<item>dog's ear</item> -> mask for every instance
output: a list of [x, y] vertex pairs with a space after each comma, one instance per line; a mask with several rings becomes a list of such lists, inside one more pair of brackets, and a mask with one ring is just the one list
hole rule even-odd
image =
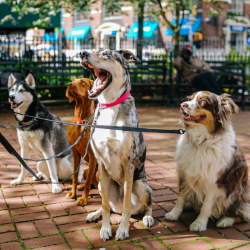
[[29, 87], [33, 89], [35, 88], [35, 80], [32, 74], [30, 73], [29, 73], [25, 80]]
[[67, 87], [66, 96], [69, 100], [70, 104], [74, 99], [69, 93], [69, 89]]
[[8, 79], [8, 88], [9, 88], [17, 81], [13, 74], [11, 73]]
[[231, 98], [229, 96], [231, 95], [223, 93], [225, 94], [220, 95], [219, 98], [218, 103], [219, 101], [218, 113], [218, 117], [219, 121], [221, 124], [222, 128], [226, 128], [228, 123], [230, 123], [233, 116], [239, 111], [239, 107], [235, 104]]
[[136, 61], [140, 62], [140, 60], [131, 52], [127, 50], [117, 50], [117, 52], [121, 54], [128, 62], [132, 62]]

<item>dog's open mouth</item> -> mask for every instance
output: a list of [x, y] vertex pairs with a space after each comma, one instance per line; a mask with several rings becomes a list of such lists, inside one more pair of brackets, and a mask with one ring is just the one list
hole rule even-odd
[[83, 62], [81, 63], [83, 67], [89, 69], [91, 72], [94, 78], [94, 83], [92, 88], [89, 92], [89, 97], [92, 98], [93, 98], [99, 95], [102, 91], [108, 87], [112, 80], [112, 76], [111, 75], [108, 71], [101, 69], [96, 68], [90, 64], [85, 62]]
[[183, 112], [184, 118], [183, 117], [184, 121], [192, 121], [197, 122], [201, 121], [206, 117], [204, 115], [192, 116], [189, 114], [185, 112]]
[[14, 109], [18, 108], [20, 106], [22, 106], [20, 105], [24, 102], [23, 101], [19, 103], [11, 102], [11, 108]]

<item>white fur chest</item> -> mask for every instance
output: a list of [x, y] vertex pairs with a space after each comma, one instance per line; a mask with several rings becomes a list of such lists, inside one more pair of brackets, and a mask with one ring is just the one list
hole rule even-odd
[[34, 153], [39, 156], [39, 155], [42, 156], [41, 152], [42, 150], [42, 141], [44, 138], [44, 133], [42, 130], [28, 131], [24, 131], [17, 129], [18, 139], [21, 146], [22, 147], [28, 147], [32, 149], [33, 153]]
[[[122, 162], [127, 156], [132, 144], [132, 133], [128, 132], [112, 130], [104, 129], [95, 129], [92, 140], [91, 144], [94, 152], [98, 160], [100, 160], [104, 163], [105, 167], [111, 178], [115, 180], [119, 183], [121, 183], [123, 178], [123, 173]], [[97, 120], [97, 125], [123, 126], [124, 122], [121, 120], [117, 120], [117, 114], [119, 109], [118, 105], [111, 108], [101, 110], [99, 116]]]
[[202, 134], [203, 138], [195, 138], [198, 139], [194, 141], [195, 136], [187, 132], [186, 134], [180, 136], [177, 147], [176, 155], [177, 163], [177, 170], [180, 175], [184, 176], [185, 180], [195, 178], [201, 182], [213, 184], [215, 183], [218, 177], [218, 173], [222, 171], [227, 167], [231, 160], [234, 152], [235, 141], [235, 133], [231, 127], [228, 132], [220, 136], [212, 136], [207, 133]]

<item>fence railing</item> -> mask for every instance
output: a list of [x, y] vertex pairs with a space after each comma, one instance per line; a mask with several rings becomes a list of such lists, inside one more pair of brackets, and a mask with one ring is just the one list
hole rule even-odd
[[[79, 39], [67, 40], [63, 39], [59, 40], [52, 37], [46, 40], [40, 37], [34, 37], [30, 39], [20, 35], [11, 37], [0, 35], [0, 60], [8, 59], [29, 60], [47, 60], [65, 60], [65, 58], [69, 58], [72, 60], [77, 60], [77, 56], [81, 49], [91, 51], [101, 49], [127, 49], [136, 54], [136, 50], [138, 43], [141, 43], [143, 48], [143, 60], [158, 60], [163, 59], [173, 51], [173, 42], [163, 42], [163, 40], [158, 38], [145, 38], [141, 41], [137, 39], [127, 38], [120, 38], [118, 41], [116, 37], [104, 36], [103, 40], [94, 38], [86, 39]], [[250, 55], [250, 45], [247, 44], [247, 41], [241, 40], [236, 40], [226, 41], [224, 37], [223, 39], [204, 39], [201, 41], [197, 41], [193, 42], [194, 50], [194, 55], [195, 55], [206, 60], [230, 60], [237, 60], [239, 59], [249, 61]], [[180, 41], [180, 48], [185, 44], [189, 43], [189, 41]]]
[[[40, 38], [36, 38], [29, 40], [21, 36], [12, 37], [0, 36], [0, 82], [2, 87], [6, 86], [7, 79], [10, 72], [14, 72], [17, 79], [23, 79], [30, 71], [34, 74], [38, 88], [46, 85], [46, 89], [41, 89], [38, 94], [43, 98], [48, 99], [54, 96], [58, 96], [55, 98], [65, 98], [64, 90], [60, 92], [60, 86], [66, 86], [66, 84], [76, 78], [85, 77], [91, 77], [91, 75], [80, 66], [79, 61], [78, 54], [81, 49], [92, 51], [99, 48], [103, 48], [118, 49], [116, 48], [128, 49], [136, 54], [136, 50], [138, 39], [119, 39], [119, 46], [115, 37], [112, 37], [103, 41], [95, 39], [73, 40], [66, 40], [62, 41], [54, 40], [44, 40]], [[193, 43], [194, 47], [193, 55], [203, 59], [205, 61], [245, 61], [247, 66], [246, 71], [246, 79], [247, 85], [250, 81], [250, 52], [244, 41], [233, 41], [227, 42], [223, 39], [217, 40], [204, 40]], [[166, 82], [171, 86], [174, 78], [173, 69], [173, 43], [170, 42], [166, 43], [156, 39], [146, 39], [142, 41], [143, 47], [143, 62], [155, 61], [157, 66], [157, 61], [164, 61], [167, 70], [166, 77]], [[143, 82], [149, 82], [155, 78], [154, 74], [137, 73], [131, 76], [132, 83], [135, 76]], [[181, 41], [180, 46], [189, 43], [188, 41]], [[231, 48], [228, 54], [226, 49], [230, 44]], [[161, 82], [161, 76], [156, 80]], [[158, 93], [162, 92], [160, 87]], [[2, 100], [8, 99], [2, 97]]]

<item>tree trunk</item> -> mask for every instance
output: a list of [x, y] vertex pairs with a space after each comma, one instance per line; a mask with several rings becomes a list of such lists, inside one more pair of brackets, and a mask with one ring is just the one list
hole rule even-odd
[[173, 37], [174, 47], [174, 57], [176, 58], [179, 54], [180, 50], [179, 41], [180, 34], [179, 36], [179, 31], [175, 31], [174, 29], [173, 33], [174, 33]]
[[144, 3], [140, 3], [139, 5], [139, 9], [140, 11], [138, 17], [138, 32], [137, 49], [137, 57], [138, 57], [140, 61], [142, 61], [142, 57], [143, 41], [143, 29], [144, 13]]
[[176, 12], [176, 22], [175, 27], [173, 31], [174, 35], [173, 34], [174, 50], [174, 57], [177, 57], [179, 54], [180, 49], [179, 44], [179, 40], [180, 34], [179, 36], [180, 28], [180, 23], [179, 25], [180, 17], [180, 12], [181, 8], [179, 0], [178, 2], [177, 0], [175, 4]]

